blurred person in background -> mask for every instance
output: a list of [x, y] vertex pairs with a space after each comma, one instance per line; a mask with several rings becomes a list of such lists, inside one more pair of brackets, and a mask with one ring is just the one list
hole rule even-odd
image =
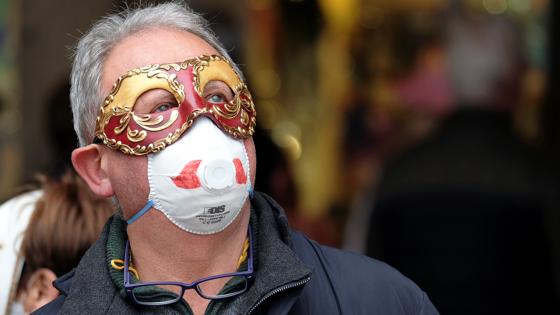
[[547, 314], [556, 308], [550, 247], [545, 221], [546, 201], [550, 186], [538, 155], [518, 138], [511, 123], [511, 109], [516, 105], [523, 71], [523, 55], [520, 31], [514, 21], [497, 16], [467, 13], [451, 17], [444, 46], [453, 104], [448, 115], [433, 134], [424, 141], [388, 163], [383, 172], [369, 226], [368, 255], [384, 259], [425, 288], [443, 314]]
[[15, 297], [23, 263], [23, 257], [19, 255], [21, 244], [21, 240], [29, 221], [35, 207], [36, 202], [41, 196], [41, 191], [32, 191], [30, 192], [22, 193], [11, 199], [3, 203], [0, 207], [0, 308], [0, 314], [10, 314], [12, 307], [12, 301]]
[[[98, 237], [104, 224], [113, 212], [113, 207], [109, 200], [99, 198], [92, 193], [84, 182], [72, 171], [66, 171], [59, 179], [40, 177], [41, 189], [24, 194], [9, 201], [4, 204], [0, 213], [7, 211], [16, 212], [20, 211], [19, 207], [25, 199], [26, 215], [30, 215], [27, 227], [16, 232], [11, 227], [6, 230], [16, 234], [21, 240], [21, 245], [14, 258], [20, 262], [13, 270], [13, 275], [6, 279], [11, 279], [12, 283], [1, 290], [12, 288], [7, 297], [6, 314], [28, 314], [59, 296], [58, 291], [52, 284], [55, 279], [71, 271], [89, 247]], [[9, 267], [2, 262], [2, 269]], [[22, 221], [15, 221], [15, 225], [20, 225]], [[13, 204], [16, 199], [19, 204]]]
[[54, 282], [61, 293], [57, 299], [38, 310], [38, 314], [67, 313], [85, 313], [246, 314], [438, 314], [425, 293], [412, 282], [387, 265], [364, 256], [352, 254], [320, 245], [289, 227], [283, 210], [272, 198], [253, 190], [256, 165], [255, 147], [252, 138], [256, 122], [256, 110], [241, 72], [215, 37], [202, 17], [179, 1], [131, 8], [102, 18], [79, 40], [72, 72], [71, 100], [80, 147], [73, 151], [72, 162], [77, 171], [96, 195], [118, 199], [120, 209], [107, 223], [102, 235], [82, 259], [75, 270]]

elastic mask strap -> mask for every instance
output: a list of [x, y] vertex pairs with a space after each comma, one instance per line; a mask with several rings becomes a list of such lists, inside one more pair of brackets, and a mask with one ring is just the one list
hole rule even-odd
[[248, 192], [250, 200], [253, 200], [254, 194], [254, 190], [251, 184], [249, 184], [248, 187]]
[[127, 224], [131, 224], [138, 219], [143, 215], [152, 207], [154, 203], [152, 200], [148, 200], [148, 201], [144, 207], [140, 210], [133, 216], [128, 220], [127, 219]]

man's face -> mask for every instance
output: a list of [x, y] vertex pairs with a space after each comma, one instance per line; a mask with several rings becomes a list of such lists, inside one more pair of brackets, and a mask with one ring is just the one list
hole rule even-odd
[[[157, 28], [143, 31], [126, 38], [120, 42], [110, 51], [103, 68], [101, 85], [102, 89], [102, 95], [107, 95], [118, 77], [129, 70], [151, 64], [157, 64], [175, 62], [203, 55], [214, 55], [218, 53], [213, 47], [198, 37], [190, 33], [178, 30], [166, 28]], [[110, 179], [114, 192], [122, 207], [126, 218], [144, 206], [147, 200], [149, 191], [147, 176], [147, 156], [132, 156], [104, 147], [102, 151], [102, 169], [106, 170], [107, 175]], [[153, 99], [169, 97], [168, 93], [161, 90], [152, 90], [143, 94], [136, 100], [135, 109], [141, 110], [148, 104], [153, 103]], [[255, 170], [255, 154], [253, 142], [249, 137], [244, 143], [248, 154], [251, 169]], [[251, 172], [253, 182], [255, 172]]]

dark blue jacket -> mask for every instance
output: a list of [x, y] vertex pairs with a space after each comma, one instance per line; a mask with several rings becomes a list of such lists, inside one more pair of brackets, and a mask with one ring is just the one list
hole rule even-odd
[[[300, 233], [290, 229], [283, 211], [271, 198], [263, 194], [255, 193], [252, 203], [253, 208], [251, 220], [257, 244], [255, 281], [247, 292], [237, 298], [221, 313], [228, 314], [391, 314], [412, 314], [425, 315], [438, 313], [424, 292], [417, 287], [413, 282], [385, 263], [360, 255], [320, 245]], [[177, 314], [177, 310], [170, 307], [141, 307], [133, 304], [116, 288], [107, 271], [105, 252], [108, 232], [106, 228], [100, 238], [85, 255], [76, 270], [54, 282], [61, 293], [59, 298], [37, 311], [36, 314], [132, 314], [136, 313], [167, 314]]]

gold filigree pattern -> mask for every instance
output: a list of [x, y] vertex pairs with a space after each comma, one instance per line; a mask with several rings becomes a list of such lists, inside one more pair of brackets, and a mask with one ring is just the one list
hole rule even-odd
[[[115, 134], [121, 134], [125, 129], [128, 125], [130, 120], [131, 114], [129, 111], [128, 113], [124, 114], [123, 115], [119, 121], [119, 126], [115, 127], [114, 130]], [[117, 116], [116, 114], [115, 116]]]
[[134, 114], [132, 116], [133, 120], [141, 127], [146, 130], [154, 132], [157, 132], [165, 129], [172, 125], [176, 121], [179, 116], [179, 110], [173, 110], [168, 120], [163, 124], [160, 123], [165, 119], [162, 115], [156, 116], [146, 115], [138, 116]]
[[192, 64], [193, 68], [193, 85], [197, 93], [201, 96], [203, 95], [203, 89], [202, 91], [203, 86], [201, 86], [200, 77], [201, 72], [207, 67], [208, 67], [211, 61], [215, 61], [220, 60], [226, 62], [229, 66], [229, 61], [221, 56], [211, 55], [213, 56], [202, 56], [195, 58], [196, 62]]
[[242, 123], [246, 126], [248, 125], [249, 121], [249, 116], [246, 111], [242, 110], [240, 115], [240, 119], [241, 123]]
[[[147, 130], [152, 131], [159, 131], [168, 127], [174, 123], [178, 116], [177, 112], [173, 113], [167, 122], [154, 128], [157, 124], [161, 124], [163, 117], [158, 115], [155, 119], [145, 116], [138, 116], [133, 113], [131, 108], [139, 95], [135, 96], [132, 104], [113, 104], [116, 98], [117, 93], [120, 91], [125, 79], [144, 75], [146, 79], [155, 78], [163, 80], [167, 83], [167, 90], [173, 94], [178, 104], [182, 103], [185, 97], [183, 85], [177, 79], [176, 74], [166, 72], [166, 70], [172, 69], [180, 69], [180, 66], [175, 64], [169, 64], [161, 66], [157, 64], [132, 70], [119, 77], [106, 98], [97, 119], [97, 123], [96, 136], [103, 140], [107, 138], [104, 132], [103, 128], [113, 116], [122, 116], [119, 121], [119, 125], [113, 129], [116, 134], [120, 134], [127, 129], [127, 138], [132, 142], [140, 142], [146, 138], [147, 132], [143, 130], [131, 130], [129, 125], [132, 118], [138, 125]], [[112, 141], [115, 145], [117, 141]]]
[[234, 88], [235, 94], [233, 100], [224, 104], [225, 111], [217, 105], [213, 105], [213, 112], [218, 116], [227, 119], [232, 119], [235, 117], [240, 116], [240, 121], [246, 126], [248, 126], [250, 122], [249, 119], [249, 115], [247, 112], [251, 113], [252, 115], [256, 115], [254, 105], [251, 98], [250, 94], [245, 84], [241, 83], [236, 87]]
[[143, 141], [146, 137], [147, 136], [147, 132], [144, 130], [138, 131], [140, 130], [133, 130], [129, 128], [127, 130], [127, 138], [133, 142], [139, 142]]
[[[153, 152], [159, 152], [179, 138], [193, 123], [196, 118], [201, 115], [211, 115], [217, 120], [223, 119], [230, 120], [238, 117], [243, 126], [231, 127], [221, 123], [222, 129], [233, 137], [242, 139], [253, 135], [256, 124], [256, 114], [254, 104], [247, 87], [234, 70], [228, 60], [221, 56], [214, 55], [210, 56], [205, 55], [178, 63], [160, 64], [151, 65], [131, 70], [118, 78], [102, 105], [97, 119], [96, 136], [106, 145], [113, 149], [132, 155], [142, 155]], [[135, 143], [143, 141], [147, 136], [147, 131], [156, 132], [164, 130], [172, 125], [179, 117], [179, 110], [174, 110], [166, 121], [162, 115], [136, 115], [132, 109], [136, 100], [144, 90], [137, 88], [137, 86], [148, 86], [152, 88], [162, 88], [172, 93], [178, 104], [182, 104], [185, 98], [185, 88], [179, 81], [175, 73], [169, 73], [170, 70], [179, 71], [192, 67], [193, 83], [194, 90], [202, 97], [204, 86], [209, 78], [216, 76], [222, 78], [234, 90], [234, 99], [220, 107], [213, 105], [209, 107], [194, 110], [180, 127], [171, 132], [165, 137], [147, 145], [141, 145], [131, 146], [115, 139], [108, 138], [104, 129], [112, 117], [120, 117], [118, 126], [113, 129], [115, 134], [122, 134], [126, 129], [126, 137], [130, 142]], [[129, 125], [132, 119], [142, 130], [135, 130]], [[122, 83], [127, 79], [133, 80], [126, 85]], [[213, 62], [217, 62], [215, 67], [208, 68]], [[207, 73], [203, 72], [207, 69], [211, 70]], [[117, 94], [123, 92], [124, 96]]]

